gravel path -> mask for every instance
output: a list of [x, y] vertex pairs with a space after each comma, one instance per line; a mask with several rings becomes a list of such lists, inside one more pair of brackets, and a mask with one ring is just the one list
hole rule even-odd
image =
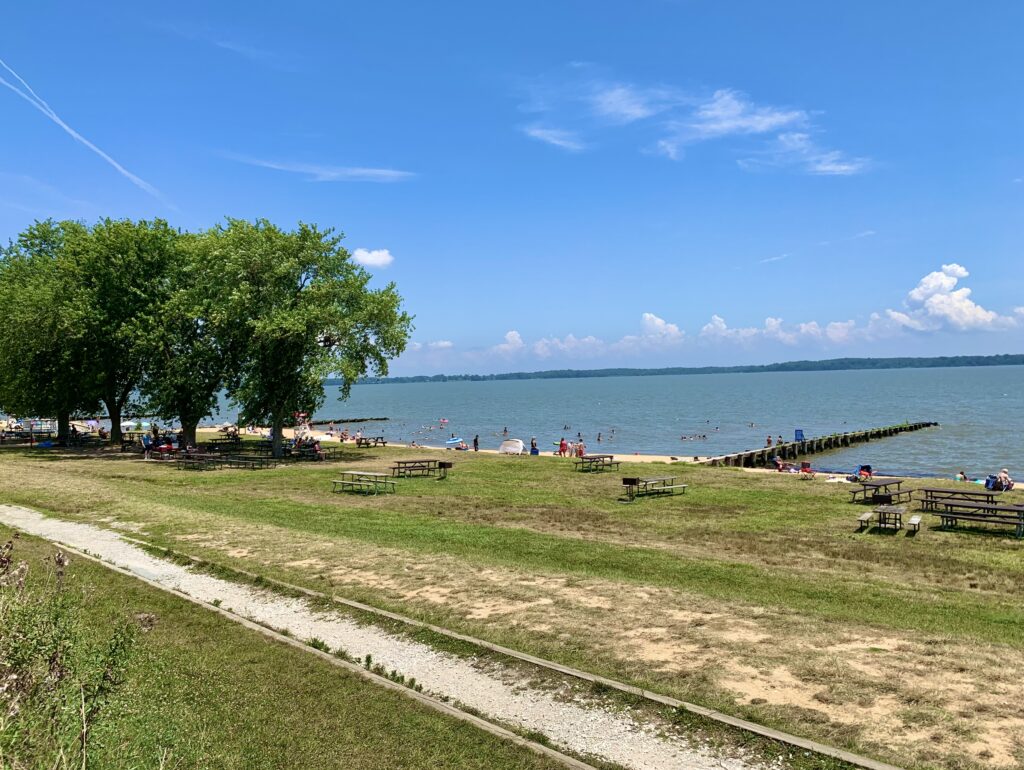
[[370, 653], [374, 662], [416, 679], [430, 694], [447, 696], [496, 720], [543, 733], [560, 748], [605, 759], [636, 770], [679, 768], [690, 770], [744, 770], [760, 766], [757, 762], [722, 757], [678, 738], [659, 736], [657, 726], [637, 722], [628, 714], [611, 712], [595, 704], [561, 701], [548, 692], [532, 688], [514, 669], [482, 671], [468, 659], [456, 657], [372, 626], [360, 626], [342, 615], [313, 609], [305, 600], [283, 597], [272, 592], [220, 579], [152, 556], [109, 530], [47, 517], [28, 509], [0, 504], [0, 522], [37, 536], [64, 543], [158, 583], [209, 603], [219, 600], [226, 610], [277, 629], [288, 629], [296, 639], [320, 638], [333, 650], [340, 648], [359, 659]]

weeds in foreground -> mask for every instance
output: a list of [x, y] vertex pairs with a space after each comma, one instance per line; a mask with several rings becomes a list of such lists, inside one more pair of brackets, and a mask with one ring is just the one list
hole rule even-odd
[[137, 642], [139, 625], [126, 620], [118, 624], [110, 637], [98, 644], [87, 644], [81, 613], [81, 597], [67, 586], [65, 576], [69, 558], [58, 550], [51, 563], [51, 571], [42, 581], [27, 582], [29, 563], [24, 561], [14, 562], [14, 538], [0, 548], [0, 767], [41, 767], [56, 768], [87, 767], [90, 755], [90, 739], [105, 706], [124, 682], [126, 668]]

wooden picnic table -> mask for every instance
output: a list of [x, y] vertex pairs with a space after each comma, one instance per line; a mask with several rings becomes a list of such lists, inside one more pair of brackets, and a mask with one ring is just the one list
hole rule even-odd
[[910, 499], [912, 495], [911, 490], [900, 490], [904, 479], [870, 479], [859, 482], [860, 488], [850, 490], [852, 502], [883, 504], [893, 504], [901, 502], [903, 498]]
[[375, 495], [381, 492], [396, 492], [395, 482], [389, 478], [388, 474], [364, 471], [347, 471], [341, 473], [339, 479], [332, 480], [332, 492], [356, 491]]
[[687, 484], [676, 484], [677, 476], [665, 476], [663, 477], [637, 478], [623, 478], [622, 484], [625, 488], [628, 500], [632, 501], [637, 497], [654, 496], [665, 494], [674, 494], [675, 489], [681, 489], [685, 492]]
[[891, 528], [897, 530], [902, 529], [902, 516], [907, 510], [905, 505], [898, 505], [884, 504], [878, 506], [874, 509], [878, 517], [878, 522], [877, 526], [880, 528]]
[[608, 454], [592, 454], [590, 455], [584, 455], [575, 459], [574, 462], [576, 469], [582, 472], [599, 471], [614, 469], [618, 469], [620, 463], [614, 460], [614, 455]]
[[397, 460], [391, 468], [392, 476], [398, 478], [403, 477], [426, 476], [436, 475], [440, 472], [439, 459], [423, 458], [425, 459]]
[[998, 493], [990, 490], [980, 489], [957, 489], [942, 487], [925, 487], [918, 490], [925, 496], [920, 500], [921, 510], [928, 511], [938, 510], [941, 502], [948, 501], [981, 502], [995, 505]]
[[277, 468], [278, 460], [272, 457], [252, 456], [224, 455], [217, 458], [217, 461], [224, 467], [238, 469], [260, 470]]
[[356, 447], [367, 447], [386, 446], [387, 442], [384, 436], [368, 437], [364, 436], [356, 439]]
[[947, 528], [954, 527], [961, 521], [966, 521], [978, 523], [1014, 526], [1016, 538], [1024, 538], [1024, 505], [995, 505], [984, 503], [971, 504], [963, 502], [948, 501], [942, 506], [946, 509], [942, 511], [933, 511], [932, 515], [940, 516], [940, 528]]

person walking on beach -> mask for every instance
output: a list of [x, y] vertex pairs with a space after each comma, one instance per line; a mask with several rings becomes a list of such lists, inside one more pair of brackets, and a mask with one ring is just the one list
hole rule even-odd
[[473, 443], [473, 451], [478, 453], [479, 449], [479, 436], [478, 434], [474, 436]]
[[564, 437], [562, 437], [559, 444], [558, 451], [559, 456], [565, 457], [568, 448], [567, 443]]
[[586, 449], [585, 443], [581, 441], [576, 444], [576, 457], [581, 458], [585, 455]]

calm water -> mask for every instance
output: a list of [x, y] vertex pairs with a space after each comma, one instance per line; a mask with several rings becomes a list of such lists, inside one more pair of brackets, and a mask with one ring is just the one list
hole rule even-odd
[[[1021, 430], [1024, 411], [1024, 366], [969, 368], [667, 376], [374, 385], [355, 386], [348, 402], [339, 403], [332, 387], [319, 418], [390, 417], [388, 422], [356, 426], [394, 440], [439, 445], [453, 433], [469, 442], [478, 433], [484, 448], [497, 448], [504, 427], [527, 443], [535, 435], [542, 450], [552, 449], [561, 436], [571, 439], [581, 432], [590, 451], [635, 452], [681, 456], [712, 455], [762, 447], [767, 434], [791, 440], [797, 427], [808, 436], [880, 426], [906, 421], [938, 421], [941, 427], [901, 435], [814, 457], [815, 468], [848, 469], [869, 462], [879, 471], [893, 474], [951, 475], [962, 468], [972, 475], [982, 475], [1006, 466], [1014, 477], [1024, 478], [1024, 437]], [[683, 436], [706, 435], [706, 440], [680, 440]], [[439, 427], [439, 418], [449, 419], [446, 430]]]

